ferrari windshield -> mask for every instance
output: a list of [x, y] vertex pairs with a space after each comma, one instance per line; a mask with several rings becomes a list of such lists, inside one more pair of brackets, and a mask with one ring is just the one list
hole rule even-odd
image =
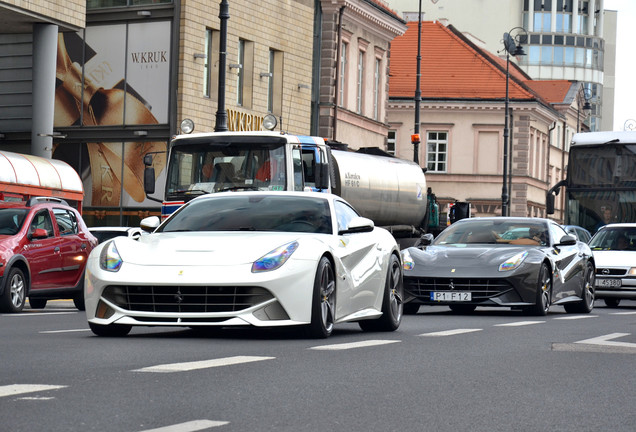
[[286, 181], [285, 170], [285, 149], [283, 144], [275, 143], [248, 143], [234, 142], [230, 143], [212, 142], [197, 142], [197, 143], [176, 145], [172, 148], [168, 165], [168, 179], [166, 189], [166, 195], [168, 199], [182, 199], [186, 196], [192, 196], [228, 190], [284, 190]]
[[510, 220], [462, 220], [452, 225], [442, 232], [435, 240], [432, 244], [439, 245], [491, 244], [514, 245], [530, 245], [545, 246], [548, 242], [548, 231], [547, 227], [544, 223], [528, 221]]
[[590, 241], [589, 245], [591, 249], [595, 251], [608, 250], [627, 251], [625, 250], [636, 251], [636, 226], [631, 227], [607, 227], [600, 230], [597, 233]]
[[196, 231], [261, 231], [302, 232], [332, 234], [332, 221], [329, 204], [326, 199], [311, 197], [287, 196], [279, 194], [257, 194], [237, 193], [205, 199], [191, 201], [188, 205], [184, 206], [162, 225], [158, 228], [157, 232]]

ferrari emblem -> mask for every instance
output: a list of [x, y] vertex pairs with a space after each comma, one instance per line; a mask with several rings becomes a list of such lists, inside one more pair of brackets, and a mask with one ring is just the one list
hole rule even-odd
[[457, 269], [451, 269], [451, 273], [454, 273], [456, 270]]

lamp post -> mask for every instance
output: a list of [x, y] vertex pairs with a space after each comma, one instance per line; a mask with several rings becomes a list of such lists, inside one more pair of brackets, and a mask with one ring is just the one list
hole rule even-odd
[[216, 115], [215, 127], [214, 132], [221, 132], [228, 131], [227, 119], [228, 119], [225, 107], [225, 90], [227, 46], [227, 22], [230, 17], [229, 14], [229, 6], [227, 0], [222, 0], [220, 4], [220, 11], [219, 15], [220, 21], [219, 72], [218, 95], [218, 105]]
[[416, 69], [416, 86], [414, 98], [415, 106], [414, 133], [411, 137], [411, 141], [413, 145], [414, 155], [414, 162], [419, 165], [419, 145], [421, 141], [419, 133], [420, 125], [420, 113], [421, 91], [420, 87], [421, 75], [421, 13], [421, 0], [419, 0], [418, 21], [418, 39], [417, 54], [416, 58], [417, 62]]
[[[584, 101], [585, 101], [583, 105], [584, 115], [586, 114], [584, 113], [591, 111], [591, 106], [590, 102], [589, 102], [592, 96], [591, 91], [589, 88], [583, 87], [583, 95]], [[579, 102], [577, 105], [577, 133], [580, 132], [580, 100], [579, 98]]]
[[[527, 39], [527, 32], [522, 27], [516, 27], [503, 35], [503, 41], [506, 53], [506, 79], [505, 102], [505, 119], [503, 135], [504, 140], [503, 145], [503, 170], [502, 193], [501, 199], [502, 201], [502, 211], [501, 216], [508, 216], [509, 212], [508, 170], [509, 132], [509, 66], [510, 62], [509, 58], [511, 53], [514, 56], [526, 55], [520, 43], [525, 43]], [[517, 36], [512, 36], [513, 31], [517, 31]]]

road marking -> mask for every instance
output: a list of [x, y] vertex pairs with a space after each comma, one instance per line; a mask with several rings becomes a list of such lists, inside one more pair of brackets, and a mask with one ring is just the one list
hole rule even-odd
[[153, 429], [149, 429], [139, 432], [193, 432], [203, 430], [208, 428], [222, 426], [230, 423], [226, 421], [198, 420], [194, 420], [188, 422], [172, 425]]
[[547, 321], [519, 321], [515, 322], [499, 324], [495, 324], [494, 326], [512, 327], [519, 326], [523, 326], [546, 323], [545, 322]]
[[576, 315], [574, 316], [566, 316], [554, 318], [556, 320], [574, 320], [590, 318], [596, 318], [599, 316], [597, 315]]
[[615, 339], [626, 336], [631, 335], [628, 333], [613, 333], [606, 335], [597, 337], [575, 342], [579, 344], [590, 344], [599, 345], [616, 346], [636, 348], [636, 344], [632, 343], [612, 341], [611, 339]]
[[365, 341], [349, 343], [335, 344], [318, 346], [309, 348], [313, 350], [343, 350], [359, 348], [375, 346], [383, 345], [401, 342], [400, 340], [367, 340]]
[[629, 312], [615, 312], [609, 314], [611, 315], [636, 315], [636, 311], [633, 311]]
[[38, 313], [32, 312], [25, 312], [23, 311], [22, 313], [10, 314], [4, 314], [0, 315], [0, 316], [13, 317], [37, 316], [63, 315], [73, 314], [77, 314], [79, 312], [43, 312], [45, 313], [37, 312]]
[[475, 328], [476, 329], [457, 329], [427, 333], [421, 334], [417, 336], [421, 336], [438, 337], [444, 336], [448, 336], [468, 333], [480, 331], [484, 330], [483, 329], [479, 329]]
[[50, 385], [45, 385], [25, 384], [23, 385], [15, 384], [13, 385], [0, 386], [0, 397], [13, 396], [26, 393], [30, 393], [42, 391], [46, 391], [60, 389], [68, 386]]
[[45, 331], [41, 331], [38, 333], [43, 334], [49, 334], [62, 333], [79, 332], [83, 332], [90, 331], [90, 329], [71, 329], [67, 330], [63, 330]]
[[181, 372], [202, 369], [239, 364], [266, 360], [275, 359], [275, 357], [240, 356], [239, 356], [207, 360], [159, 365], [133, 370], [133, 372], [155, 372], [162, 373]]
[[636, 343], [621, 342], [612, 340], [621, 337], [628, 336], [630, 333], [614, 333], [606, 335], [579, 341], [572, 343], [552, 343], [552, 349], [556, 351], [575, 351], [590, 352], [613, 353], [617, 353], [636, 354]]

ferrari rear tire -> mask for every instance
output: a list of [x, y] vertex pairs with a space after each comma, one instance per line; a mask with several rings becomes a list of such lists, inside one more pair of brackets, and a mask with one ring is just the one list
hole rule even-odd
[[13, 267], [8, 273], [4, 273], [7, 275], [4, 292], [0, 298], [0, 312], [15, 313], [22, 311], [25, 305], [27, 288], [27, 282], [23, 272], [18, 267]]
[[117, 337], [126, 336], [130, 331], [132, 327], [131, 325], [116, 324], [102, 325], [89, 322], [89, 326], [91, 330], [95, 335], [105, 337]]
[[403, 313], [406, 315], [416, 315], [420, 309], [421, 303], [410, 302], [408, 303], [403, 304]]
[[384, 291], [382, 306], [382, 314], [380, 318], [373, 320], [364, 320], [359, 322], [360, 328], [364, 331], [395, 331], [400, 325], [403, 313], [403, 286], [402, 267], [400, 262], [396, 255], [392, 254], [389, 263]]
[[314, 283], [312, 299], [311, 322], [307, 328], [308, 335], [313, 338], [326, 338], [331, 335], [335, 321], [335, 311], [336, 291], [335, 274], [331, 263], [328, 258], [323, 256], [320, 261], [317, 268]]
[[454, 313], [463, 314], [469, 314], [475, 311], [476, 307], [475, 305], [470, 305], [459, 304], [455, 305], [449, 305], [449, 307]]
[[594, 266], [589, 261], [586, 266], [586, 271], [584, 279], [583, 291], [581, 295], [581, 301], [564, 304], [564, 308], [567, 313], [590, 313], [593, 309], [595, 297], [595, 285]]
[[606, 298], [605, 300], [604, 298], [604, 302], [607, 307], [614, 308], [618, 307], [619, 303], [620, 303], [620, 299], [614, 298]]
[[550, 273], [548, 266], [546, 264], [542, 264], [539, 274], [536, 291], [536, 296], [535, 305], [528, 308], [527, 310], [531, 315], [540, 316], [546, 316], [549, 310], [551, 302], [551, 295], [552, 285]]

